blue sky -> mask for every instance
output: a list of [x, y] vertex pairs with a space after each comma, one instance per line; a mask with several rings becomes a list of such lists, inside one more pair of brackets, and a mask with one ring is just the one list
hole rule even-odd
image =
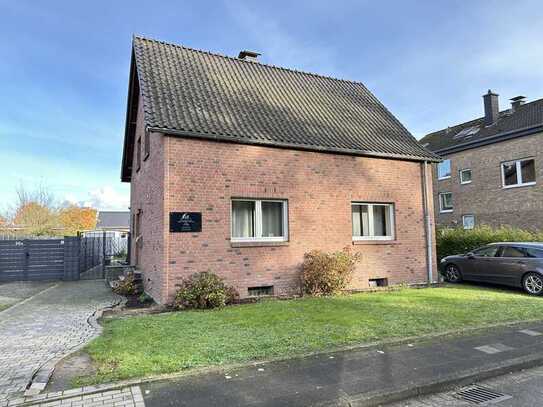
[[509, 98], [521, 94], [532, 100], [543, 97], [543, 8], [539, 1], [279, 1], [95, 1], [91, 2], [0, 0], [0, 160], [4, 174], [0, 179], [0, 209], [5, 208], [14, 200], [14, 188], [21, 182], [29, 186], [45, 183], [59, 199], [94, 204], [103, 209], [125, 209], [128, 204], [128, 185], [119, 182], [131, 37], [136, 34], [235, 56], [241, 48], [259, 51], [263, 62], [364, 82], [418, 139], [428, 132], [482, 115], [482, 93], [491, 88], [500, 94], [500, 107], [507, 108]]

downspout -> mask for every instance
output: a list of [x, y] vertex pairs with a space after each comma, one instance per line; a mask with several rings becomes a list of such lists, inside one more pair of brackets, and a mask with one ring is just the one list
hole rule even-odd
[[427, 267], [428, 285], [430, 285], [434, 282], [433, 275], [433, 261], [432, 228], [429, 210], [428, 198], [431, 196], [430, 191], [428, 191], [428, 175], [427, 170], [428, 162], [424, 161], [422, 164], [422, 175], [423, 183], [422, 187], [423, 199], [423, 207], [426, 236], [427, 258]]

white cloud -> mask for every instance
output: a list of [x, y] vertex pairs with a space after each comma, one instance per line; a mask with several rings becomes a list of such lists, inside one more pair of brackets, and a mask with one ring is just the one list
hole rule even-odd
[[99, 210], [128, 210], [129, 204], [129, 196], [116, 190], [116, 189], [110, 186], [105, 186], [100, 188], [90, 191], [86, 199], [80, 200], [73, 194], [67, 194], [64, 198], [64, 204], [69, 204], [95, 208]]

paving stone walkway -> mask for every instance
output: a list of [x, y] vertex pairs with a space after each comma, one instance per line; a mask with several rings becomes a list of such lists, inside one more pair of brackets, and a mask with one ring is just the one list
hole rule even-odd
[[83, 345], [99, 333], [99, 327], [95, 324], [90, 324], [89, 320], [98, 310], [112, 306], [120, 301], [120, 297], [114, 295], [102, 280], [93, 281], [60, 282], [47, 288], [30, 298], [15, 305], [0, 313], [0, 401], [22, 395], [37, 370], [60, 359]]
[[139, 386], [135, 385], [98, 392], [85, 392], [83, 388], [74, 389], [61, 392], [47, 393], [32, 397], [32, 399], [13, 399], [9, 401], [0, 401], [0, 407], [20, 407], [24, 406], [41, 407], [140, 407], [144, 407], [145, 405], [142, 393]]

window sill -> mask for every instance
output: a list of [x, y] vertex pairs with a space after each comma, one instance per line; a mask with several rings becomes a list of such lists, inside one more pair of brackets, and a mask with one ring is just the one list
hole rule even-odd
[[354, 245], [397, 245], [401, 244], [399, 241], [395, 240], [353, 240], [352, 243]]
[[444, 180], [451, 179], [451, 176], [446, 176], [448, 177], [437, 178], [438, 181]]
[[472, 183], [472, 181], [469, 181], [465, 182], [460, 182], [461, 185], [467, 185]]
[[263, 241], [249, 241], [245, 242], [230, 242], [230, 246], [234, 248], [251, 247], [269, 247], [284, 246], [288, 246], [290, 242], [286, 241], [269, 242]]
[[454, 211], [452, 210], [440, 210], [439, 214], [440, 213], [451, 213]]
[[506, 186], [502, 186], [502, 189], [506, 189], [519, 188], [524, 187], [535, 186], [536, 184], [536, 182], [532, 182], [528, 183], [518, 184]]

